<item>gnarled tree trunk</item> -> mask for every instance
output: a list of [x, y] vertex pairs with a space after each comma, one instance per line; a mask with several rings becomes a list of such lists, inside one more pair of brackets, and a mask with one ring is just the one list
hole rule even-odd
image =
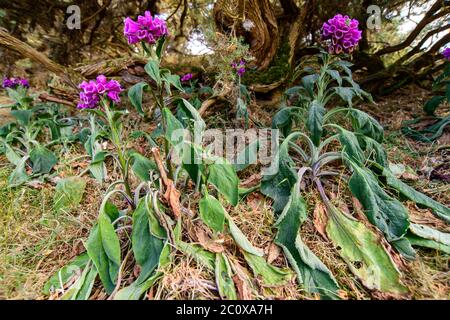
[[215, 20], [216, 24], [220, 30], [226, 33], [231, 32], [245, 37], [246, 41], [250, 46], [251, 52], [255, 59], [255, 63], [259, 70], [263, 70], [267, 68], [277, 52], [280, 40], [278, 24], [274, 11], [269, 0], [220, 0], [215, 3], [214, 12]]

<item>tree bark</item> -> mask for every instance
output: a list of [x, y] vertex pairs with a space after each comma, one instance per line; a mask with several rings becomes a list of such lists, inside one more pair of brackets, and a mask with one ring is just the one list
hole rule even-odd
[[[251, 52], [256, 60], [255, 63], [259, 70], [263, 70], [267, 68], [276, 55], [280, 40], [277, 20], [273, 9], [269, 0], [218, 0], [215, 5], [214, 10], [215, 22], [219, 29], [225, 33], [234, 33], [245, 38], [250, 47]], [[253, 26], [246, 30], [243, 25], [245, 21], [251, 22]]]

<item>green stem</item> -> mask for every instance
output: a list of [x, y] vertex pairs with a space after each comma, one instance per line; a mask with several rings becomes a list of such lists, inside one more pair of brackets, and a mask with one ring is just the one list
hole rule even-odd
[[121, 171], [126, 193], [129, 198], [133, 199], [131, 190], [128, 179], [128, 164], [124, 152], [122, 148], [122, 142], [121, 135], [118, 131], [114, 120], [113, 115], [108, 104], [105, 100], [103, 103], [108, 122], [111, 132], [111, 141], [117, 150], [119, 166]]

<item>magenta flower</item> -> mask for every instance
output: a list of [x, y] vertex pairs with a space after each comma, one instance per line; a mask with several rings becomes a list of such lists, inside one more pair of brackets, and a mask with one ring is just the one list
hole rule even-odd
[[444, 50], [442, 53], [443, 57], [447, 60], [450, 61], [450, 47], [449, 47], [445, 49]]
[[328, 42], [328, 50], [331, 54], [352, 53], [357, 46], [362, 37], [362, 31], [358, 29], [359, 25], [358, 20], [352, 18], [338, 14], [337, 15], [323, 24], [322, 31], [322, 39]]
[[124, 21], [124, 34], [127, 38], [129, 44], [135, 44], [141, 42], [146, 42], [150, 44], [154, 44], [162, 37], [168, 35], [168, 31], [166, 23], [164, 20], [157, 17], [152, 17], [150, 11], [146, 11], [144, 16], [138, 16], [137, 22], [128, 17]]
[[17, 89], [19, 86], [25, 88], [29, 88], [29, 84], [28, 80], [24, 79], [13, 78], [7, 79], [9, 78], [5, 78], [3, 81], [3, 85], [2, 83], [3, 88], [6, 88]]
[[234, 68], [239, 77], [241, 77], [245, 74], [246, 70], [246, 62], [244, 60], [240, 60], [240, 62], [238, 63], [233, 63], [231, 64], [232, 68]]
[[181, 79], [182, 82], [187, 82], [191, 80], [192, 80], [193, 76], [192, 73], [187, 73], [189, 74], [185, 74]]
[[100, 102], [102, 98], [107, 98], [115, 103], [120, 103], [120, 94], [123, 90], [119, 82], [112, 80], [108, 81], [104, 75], [99, 75], [96, 80], [92, 80], [88, 82], [84, 81], [78, 87], [83, 91], [80, 94], [80, 101], [76, 108], [83, 109], [94, 109], [98, 107]]

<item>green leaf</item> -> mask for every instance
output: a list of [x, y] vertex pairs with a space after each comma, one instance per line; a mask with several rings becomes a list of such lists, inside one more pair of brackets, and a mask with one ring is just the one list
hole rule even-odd
[[242, 232], [236, 225], [231, 218], [232, 217], [227, 216], [228, 225], [229, 225], [230, 232], [237, 245], [242, 249], [247, 252], [253, 255], [261, 257], [263, 256], [263, 251], [260, 249], [254, 247], [247, 238]]
[[313, 75], [308, 75], [302, 78], [302, 84], [308, 93], [310, 97], [313, 97], [314, 95], [314, 86], [318, 80], [319, 79], [319, 75], [317, 74], [311, 74]]
[[284, 136], [288, 136], [292, 130], [293, 122], [292, 114], [293, 108], [285, 107], [281, 109], [280, 109], [275, 115], [272, 120], [272, 128], [282, 130], [282, 132]]
[[434, 96], [426, 103], [424, 107], [424, 111], [429, 115], [434, 115], [437, 108], [443, 103], [446, 98], [445, 96]]
[[150, 77], [157, 83], [158, 87], [161, 87], [162, 83], [162, 81], [160, 71], [160, 62], [157, 60], [150, 60], [145, 67], [145, 70]]
[[293, 188], [291, 196], [288, 203], [276, 224], [278, 231], [274, 242], [282, 248], [290, 264], [298, 276], [299, 283], [302, 284], [306, 291], [310, 293], [319, 293], [323, 299], [339, 299], [337, 292], [339, 288], [337, 283], [331, 272], [303, 242], [299, 234], [300, 228], [307, 217], [306, 204], [299, 191], [298, 182]]
[[387, 154], [383, 146], [379, 143], [371, 138], [370, 138], [366, 136], [359, 136], [358, 138], [360, 146], [364, 149], [365, 153], [365, 158], [373, 158], [375, 161], [377, 163], [383, 167], [388, 167], [389, 165]]
[[129, 89], [128, 94], [129, 99], [131, 103], [136, 109], [141, 116], [145, 116], [145, 112], [144, 112], [142, 103], [143, 97], [143, 92], [144, 90], [148, 90], [149, 87], [147, 83], [143, 82], [142, 82], [135, 85]]
[[86, 187], [86, 181], [79, 177], [71, 177], [60, 180], [58, 183], [55, 190], [53, 205], [53, 209], [57, 212], [68, 212], [77, 208], [81, 201]]
[[38, 174], [48, 174], [57, 163], [58, 161], [57, 157], [51, 151], [44, 147], [40, 145], [36, 145], [30, 153], [30, 159], [33, 165], [33, 173]]
[[348, 216], [336, 208], [329, 205], [328, 210], [330, 217], [326, 228], [328, 236], [336, 247], [340, 255], [346, 262], [351, 270], [362, 282], [366, 287], [372, 290], [376, 289], [383, 292], [399, 295], [404, 294], [408, 292], [405, 286], [400, 283], [400, 273], [389, 255], [379, 242], [377, 235], [368, 228], [362, 223]]
[[445, 221], [450, 223], [450, 209], [440, 203], [417, 191], [397, 178], [391, 173], [389, 169], [384, 169], [383, 175], [386, 179], [387, 185], [393, 188], [398, 191], [404, 196], [412, 201], [416, 202], [418, 204], [432, 209], [434, 214]]
[[353, 163], [352, 164], [354, 172], [349, 181], [349, 187], [354, 196], [360, 201], [364, 208], [369, 221], [385, 234], [388, 241], [400, 240], [406, 233], [409, 227], [409, 217], [407, 209], [397, 200], [389, 196], [379, 185], [372, 172]]
[[230, 265], [225, 255], [221, 253], [216, 254], [215, 270], [216, 282], [218, 289], [220, 297], [224, 300], [237, 300], [237, 295], [235, 286], [232, 277], [232, 273]]
[[215, 186], [218, 191], [228, 200], [228, 202], [234, 206], [237, 206], [239, 201], [239, 179], [233, 166], [224, 159], [220, 159], [213, 164], [209, 166], [208, 182]]
[[26, 182], [30, 179], [25, 170], [26, 164], [29, 158], [28, 156], [24, 156], [20, 161], [16, 166], [16, 167], [13, 171], [8, 178], [8, 185], [9, 187], [13, 187], [18, 186]]
[[363, 165], [366, 159], [364, 153], [360, 147], [359, 142], [355, 134], [342, 128], [339, 128], [340, 132], [339, 135], [339, 139], [343, 147], [343, 151], [350, 160], [355, 162], [360, 165]]
[[200, 216], [204, 223], [216, 232], [223, 232], [225, 219], [225, 210], [217, 199], [207, 194], [200, 200], [199, 205]]
[[133, 214], [132, 245], [133, 253], [137, 264], [140, 268], [140, 274], [135, 283], [138, 285], [146, 281], [151, 275], [157, 266], [158, 266], [161, 254], [164, 247], [164, 241], [152, 235], [150, 228], [149, 214], [144, 200], [141, 200]]
[[447, 254], [450, 254], [450, 234], [441, 232], [430, 227], [416, 224], [411, 224], [410, 228], [410, 232], [408, 233], [407, 238], [413, 246], [425, 247], [441, 251]]
[[259, 140], [257, 139], [248, 145], [247, 145], [244, 150], [243, 150], [237, 155], [233, 165], [237, 173], [238, 172], [243, 171], [251, 165], [253, 165], [257, 163], [259, 147]]
[[203, 132], [205, 131], [206, 127], [206, 125], [203, 119], [198, 111], [190, 102], [185, 99], [181, 99], [182, 103], [180, 106], [184, 113], [188, 118], [194, 122], [194, 134], [199, 138], [203, 136]]
[[356, 94], [354, 88], [350, 87], [338, 87], [334, 88], [336, 93], [341, 97], [341, 99], [345, 101], [348, 105], [350, 108], [353, 104], [353, 98], [354, 98]]
[[326, 111], [323, 104], [316, 100], [313, 100], [309, 107], [307, 123], [307, 127], [311, 135], [311, 138], [315, 145], [318, 146], [323, 133], [323, 122]]
[[271, 166], [270, 171], [275, 173], [271, 175], [264, 175], [261, 184], [261, 192], [265, 195], [273, 199], [274, 201], [273, 207], [276, 214], [278, 214], [282, 212], [289, 200], [292, 188], [297, 180], [297, 173], [292, 169], [295, 165], [288, 152], [289, 148], [289, 143], [299, 137], [299, 133], [293, 133], [287, 137], [280, 147], [276, 156]]
[[132, 170], [141, 181], [146, 182], [150, 181], [151, 179], [150, 175], [150, 171], [153, 171], [157, 169], [155, 163], [149, 159], [140, 154], [136, 152], [135, 152], [130, 156], [134, 159], [133, 160]]
[[246, 252], [243, 252], [245, 259], [251, 268], [256, 279], [257, 278], [262, 278], [265, 285], [275, 287], [282, 286], [288, 283], [292, 280], [293, 274], [287, 269], [282, 269], [271, 265], [262, 257], [257, 256]]
[[75, 275], [82, 269], [86, 267], [90, 259], [87, 253], [83, 253], [75, 258], [69, 263], [63, 267], [48, 280], [45, 284], [42, 292], [46, 295], [50, 295], [53, 291], [57, 289], [61, 289], [61, 284], [64, 285]]
[[[156, 271], [155, 274], [142, 283], [138, 284], [137, 281], [132, 283], [129, 287], [125, 287], [118, 291], [116, 295], [114, 296], [114, 300], [139, 300], [144, 294], [148, 290], [155, 284], [158, 279], [160, 279], [163, 274], [163, 271]], [[170, 245], [166, 244], [163, 249], [159, 259], [158, 268], [159, 270], [167, 266], [170, 262]]]
[[32, 117], [32, 111], [30, 110], [11, 110], [10, 112], [12, 116], [16, 118], [20, 125], [24, 126], [28, 126]]
[[120, 265], [120, 243], [110, 219], [105, 212], [101, 212], [99, 216], [98, 222], [92, 229], [86, 244], [88, 254], [94, 263], [99, 273], [99, 276], [104, 286], [107, 293], [110, 294], [114, 291], [116, 281], [118, 276]]
[[168, 108], [164, 108], [163, 111], [163, 116], [166, 124], [165, 135], [166, 139], [174, 146], [182, 146], [184, 139], [184, 135], [180, 134], [183, 132], [184, 128], [180, 121], [176, 118]]
[[376, 120], [371, 116], [364, 112], [356, 109], [352, 109], [350, 114], [352, 119], [353, 128], [355, 131], [373, 139], [374, 140], [380, 143], [383, 141], [384, 135], [384, 130], [377, 120]]
[[329, 75], [335, 80], [337, 81], [339, 86], [342, 86], [342, 78], [337, 70], [327, 69], [326, 72]]
[[170, 73], [164, 73], [162, 76], [163, 80], [167, 81], [166, 82], [170, 87], [170, 85], [174, 87], [179, 90], [179, 91], [184, 92], [184, 89], [181, 83], [180, 78], [178, 75], [174, 75]]

